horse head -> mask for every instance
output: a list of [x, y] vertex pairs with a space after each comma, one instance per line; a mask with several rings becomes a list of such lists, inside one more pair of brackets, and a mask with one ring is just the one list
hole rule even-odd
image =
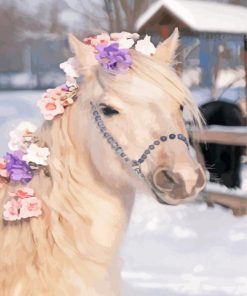
[[[201, 167], [191, 156], [188, 147], [188, 135], [183, 120], [183, 108], [187, 107], [192, 114], [196, 123], [200, 124], [200, 114], [196, 105], [192, 100], [189, 92], [175, 72], [173, 66], [175, 52], [178, 44], [178, 31], [176, 30], [170, 37], [158, 46], [155, 53], [148, 56], [133, 49], [129, 49], [132, 60], [132, 65], [126, 73], [117, 75], [104, 71], [95, 58], [95, 49], [77, 40], [74, 36], [70, 36], [70, 44], [76, 56], [79, 71], [83, 78], [78, 97], [81, 107], [77, 108], [81, 112], [85, 141], [90, 153], [90, 157], [100, 176], [112, 186], [124, 187], [127, 183], [137, 187], [137, 178], [141, 179], [153, 193], [160, 202], [174, 205], [184, 201], [189, 201], [195, 197], [205, 184], [205, 176]], [[134, 177], [133, 172], [138, 174]]]

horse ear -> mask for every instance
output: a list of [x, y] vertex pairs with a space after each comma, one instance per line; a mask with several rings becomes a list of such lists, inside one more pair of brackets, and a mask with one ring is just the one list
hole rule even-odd
[[89, 74], [91, 71], [91, 67], [98, 63], [95, 57], [94, 50], [91, 46], [85, 44], [79, 40], [73, 35], [72, 34], [68, 34], [68, 37], [71, 50], [75, 55], [76, 59], [78, 62], [83, 73], [81, 74]]
[[172, 64], [174, 60], [176, 51], [179, 45], [179, 33], [178, 28], [175, 28], [175, 29], [171, 35], [170, 34], [169, 38], [164, 41], [157, 46], [156, 52], [153, 57], [158, 60], [164, 63], [168, 63]]

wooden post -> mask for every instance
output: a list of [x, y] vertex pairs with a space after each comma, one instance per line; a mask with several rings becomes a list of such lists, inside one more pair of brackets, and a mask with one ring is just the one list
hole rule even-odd
[[[245, 92], [246, 108], [246, 115], [247, 113], [247, 35], [244, 35], [244, 60], [245, 76]], [[247, 125], [247, 117], [246, 120], [245, 124]]]

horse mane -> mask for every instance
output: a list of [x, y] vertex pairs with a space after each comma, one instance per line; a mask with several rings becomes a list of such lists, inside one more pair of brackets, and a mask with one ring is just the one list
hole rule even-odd
[[[71, 282], [77, 276], [72, 272], [77, 270], [79, 275], [83, 275], [86, 284], [90, 283], [91, 279], [88, 272], [100, 257], [101, 267], [92, 269], [95, 274], [104, 272], [103, 267], [109, 264], [112, 254], [111, 250], [103, 249], [92, 239], [89, 233], [92, 223], [90, 214], [94, 209], [90, 199], [91, 195], [86, 188], [88, 172], [84, 169], [82, 156], [77, 149], [81, 144], [78, 136], [76, 136], [79, 118], [78, 102], [66, 110], [62, 117], [56, 119], [52, 122], [45, 122], [37, 133], [41, 142], [50, 148], [49, 167], [51, 178], [47, 177], [41, 172], [36, 175], [28, 185], [32, 188], [42, 200], [44, 213], [41, 217], [13, 222], [0, 221], [0, 249], [1, 257], [0, 272], [0, 284], [2, 288], [12, 286], [6, 280], [6, 274], [10, 273], [9, 282], [22, 281], [22, 287], [25, 287], [24, 295], [29, 295], [30, 291], [44, 291], [50, 295], [48, 291], [55, 291], [63, 293], [63, 283], [58, 284], [61, 273], [65, 272], [63, 266], [67, 267]], [[12, 191], [13, 185], [8, 184], [0, 192], [1, 210], [8, 191]], [[26, 278], [33, 278], [35, 286], [30, 287], [26, 282]], [[79, 291], [75, 291], [71, 284], [70, 291], [76, 295]], [[98, 197], [102, 196], [101, 192], [97, 191]], [[36, 285], [40, 281], [40, 288]], [[85, 291], [89, 289], [85, 285]], [[8, 289], [8, 295], [12, 295]], [[1, 269], [3, 265], [5, 270]]]

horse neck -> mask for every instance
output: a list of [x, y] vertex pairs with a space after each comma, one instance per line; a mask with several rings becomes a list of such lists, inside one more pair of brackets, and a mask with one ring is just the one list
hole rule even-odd
[[77, 166], [82, 168], [80, 173], [81, 185], [81, 202], [86, 209], [92, 223], [91, 232], [92, 238], [100, 245], [109, 248], [113, 248], [113, 250], [117, 251], [119, 243], [122, 237], [128, 223], [134, 199], [134, 192], [132, 188], [127, 186], [120, 188], [114, 188], [112, 182], [106, 182], [104, 179], [96, 169], [91, 159], [90, 154], [87, 148], [83, 147], [83, 151], [80, 154], [80, 162]]
[[[51, 166], [53, 178], [56, 189], [52, 191], [59, 200], [53, 199], [48, 202], [54, 202], [59, 211], [69, 220], [74, 216], [75, 221], [71, 221], [70, 225], [73, 229], [73, 233], [81, 233], [84, 226], [85, 241], [88, 241], [87, 236], [89, 236], [100, 246], [111, 248], [115, 251], [128, 222], [134, 197], [133, 188], [126, 186], [116, 188], [110, 180], [105, 180], [97, 170], [92, 160], [90, 151], [86, 144], [87, 143], [88, 123], [86, 118], [81, 116], [80, 109], [76, 104], [70, 109], [68, 114], [55, 123], [53, 129], [49, 131], [50, 136], [53, 140], [51, 143], [51, 149], [54, 153], [51, 160]], [[80, 235], [77, 240], [83, 239]], [[80, 129], [80, 134], [77, 133]]]

